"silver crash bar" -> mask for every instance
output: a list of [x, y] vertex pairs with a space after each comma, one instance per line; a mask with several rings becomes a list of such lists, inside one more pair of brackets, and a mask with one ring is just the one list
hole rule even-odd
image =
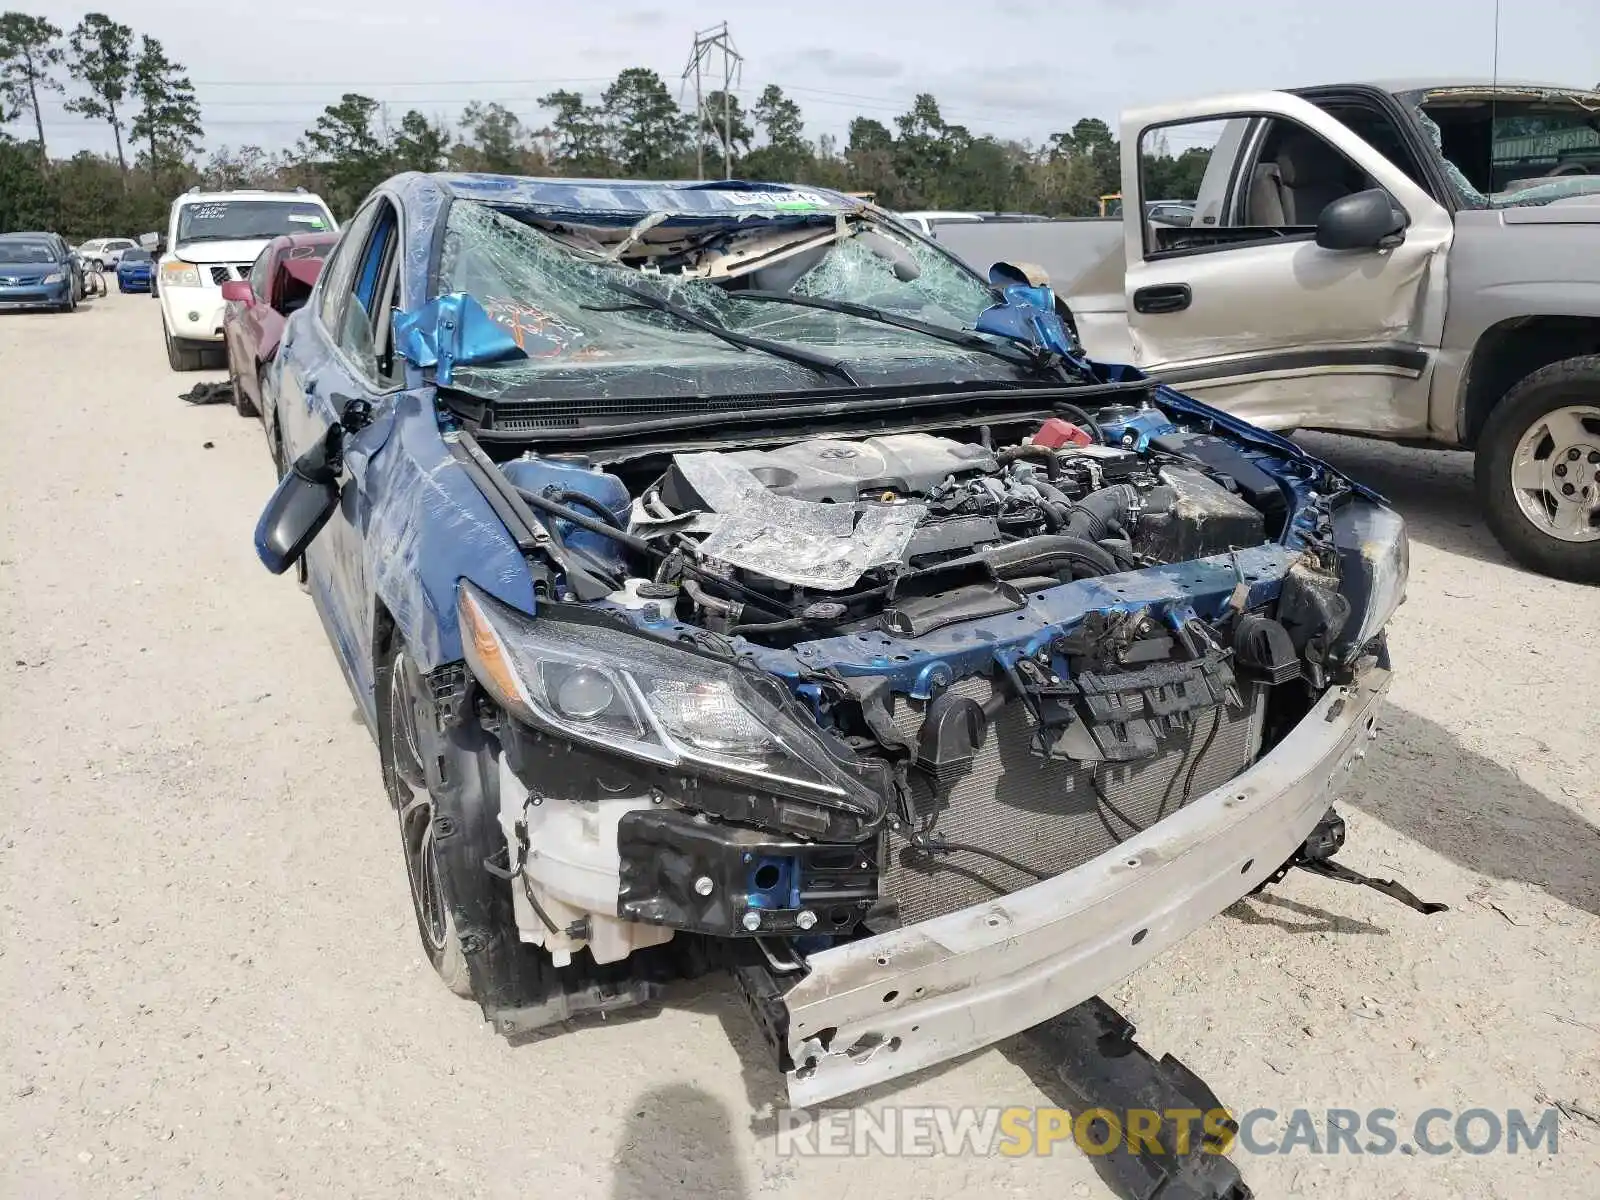
[[787, 992], [790, 1102], [798, 1107], [818, 1104], [981, 1048], [1040, 1023], [1106, 990], [1256, 887], [1292, 856], [1321, 818], [1375, 730], [1375, 710], [1391, 679], [1389, 670], [1373, 666], [1353, 686], [1333, 688], [1275, 748], [1243, 773], [1105, 854], [1069, 872], [984, 904], [817, 953], [809, 958], [810, 973]]

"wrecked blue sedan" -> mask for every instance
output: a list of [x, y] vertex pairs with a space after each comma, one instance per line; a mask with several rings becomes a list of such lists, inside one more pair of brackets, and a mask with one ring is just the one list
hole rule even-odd
[[1344, 837], [1330, 798], [1370, 736], [1390, 671], [1383, 630], [1407, 583], [1403, 522], [1380, 499], [1297, 447], [1123, 368], [1084, 360], [1065, 312], [1035, 268], [998, 264], [986, 279], [869, 203], [824, 190], [747, 183], [661, 184], [411, 174], [380, 186], [343, 230], [310, 303], [287, 322], [270, 425], [284, 476], [256, 531], [261, 559], [279, 573], [297, 563], [377, 744], [424, 948], [444, 980], [510, 1035], [649, 1000], [676, 974], [728, 966], [777, 1052], [795, 1104], [823, 1101], [992, 1043], [1091, 998], [1292, 865], [1373, 884], [1329, 859]]

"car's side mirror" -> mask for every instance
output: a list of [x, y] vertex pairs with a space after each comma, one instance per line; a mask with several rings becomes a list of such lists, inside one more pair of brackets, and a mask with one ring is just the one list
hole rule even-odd
[[325, 437], [297, 459], [280, 482], [259, 518], [255, 532], [255, 545], [258, 557], [272, 574], [282, 574], [302, 557], [338, 506], [340, 497], [339, 479], [342, 469], [343, 428], [336, 424], [330, 427]]
[[1316, 227], [1316, 245], [1327, 250], [1368, 250], [1393, 247], [1401, 242], [1406, 222], [1405, 214], [1396, 207], [1388, 193], [1383, 188], [1374, 188], [1335, 199], [1322, 209]]
[[226, 301], [240, 302], [250, 306], [254, 301], [254, 294], [249, 283], [245, 281], [230, 281], [222, 284], [221, 289], [222, 298]]

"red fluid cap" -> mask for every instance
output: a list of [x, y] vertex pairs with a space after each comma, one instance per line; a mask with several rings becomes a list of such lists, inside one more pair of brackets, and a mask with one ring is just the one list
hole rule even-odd
[[1058, 449], [1068, 445], [1077, 446], [1091, 445], [1094, 440], [1090, 434], [1071, 422], [1059, 417], [1052, 417], [1044, 421], [1040, 428], [1032, 437], [1032, 444], [1051, 449]]

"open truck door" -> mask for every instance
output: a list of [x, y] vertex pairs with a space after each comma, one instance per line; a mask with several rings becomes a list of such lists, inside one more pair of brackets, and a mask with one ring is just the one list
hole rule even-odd
[[[1310, 427], [1425, 435], [1429, 381], [1440, 343], [1445, 303], [1445, 262], [1453, 231], [1452, 216], [1399, 168], [1337, 120], [1295, 95], [1265, 91], [1127, 113], [1121, 126], [1125, 270], [1123, 297], [1133, 362], [1172, 385], [1268, 428]], [[1193, 223], [1185, 226], [1146, 218], [1146, 203], [1194, 183], [1200, 175]]]

